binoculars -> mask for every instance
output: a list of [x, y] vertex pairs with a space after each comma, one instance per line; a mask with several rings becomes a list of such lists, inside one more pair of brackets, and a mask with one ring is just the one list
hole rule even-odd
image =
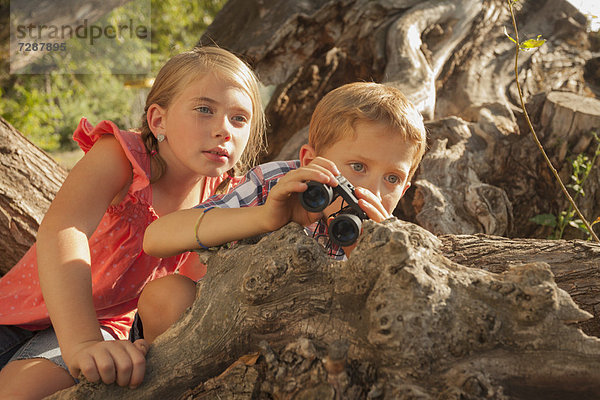
[[300, 201], [302, 206], [309, 212], [319, 212], [323, 210], [340, 196], [348, 205], [340, 210], [328, 226], [329, 237], [337, 246], [349, 246], [355, 243], [361, 233], [362, 221], [369, 218], [358, 204], [358, 200], [354, 193], [354, 187], [347, 179], [342, 176], [337, 176], [338, 186], [334, 187], [321, 183], [313, 181], [306, 182], [308, 186], [307, 190], [300, 194]]

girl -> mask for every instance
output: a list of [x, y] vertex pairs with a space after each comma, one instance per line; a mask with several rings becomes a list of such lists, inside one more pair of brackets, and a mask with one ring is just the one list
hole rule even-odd
[[73, 136], [86, 153], [69, 174], [40, 225], [36, 243], [16, 266], [0, 280], [0, 368], [6, 364], [0, 372], [0, 398], [41, 398], [74, 384], [80, 372], [89, 380], [135, 387], [143, 381], [146, 345], [144, 341], [133, 343], [126, 340], [141, 289], [147, 282], [175, 271], [185, 261], [187, 254], [162, 259], [149, 256], [141, 250], [144, 229], [159, 216], [192, 206], [231, 184], [234, 167], [244, 168], [253, 163], [263, 145], [264, 118], [255, 75], [245, 63], [227, 51], [214, 47], [203, 47], [175, 56], [161, 69], [147, 98], [141, 133], [120, 131], [112, 122], [105, 121], [93, 127], [83, 118]]

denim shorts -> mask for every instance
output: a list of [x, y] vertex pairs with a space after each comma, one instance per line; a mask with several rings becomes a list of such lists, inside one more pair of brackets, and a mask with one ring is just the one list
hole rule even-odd
[[[0, 340], [2, 345], [6, 347], [6, 335], [7, 328], [12, 328], [9, 336], [14, 337], [18, 336], [21, 341], [20, 347], [12, 356], [8, 362], [18, 360], [38, 358], [45, 358], [62, 367], [68, 371], [66, 364], [62, 358], [60, 349], [56, 335], [52, 327], [39, 331], [33, 332], [26, 331], [15, 334], [14, 328], [20, 329], [20, 328], [5, 326], [0, 326]], [[101, 330], [104, 340], [115, 340], [115, 338], [106, 330], [103, 327]], [[23, 341], [22, 338], [27, 336], [27, 332], [30, 334], [30, 338]]]

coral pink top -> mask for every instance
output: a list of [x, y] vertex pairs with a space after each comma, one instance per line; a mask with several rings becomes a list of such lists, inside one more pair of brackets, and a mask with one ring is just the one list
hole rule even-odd
[[[162, 259], [149, 256], [142, 251], [143, 234], [147, 226], [158, 218], [152, 207], [152, 190], [149, 182], [150, 174], [150, 158], [145, 149], [139, 133], [119, 130], [115, 124], [104, 120], [94, 127], [84, 118], [80, 122], [72, 137], [86, 153], [102, 135], [109, 134], [114, 135], [121, 145], [133, 168], [133, 181], [124, 199], [118, 204], [109, 207], [89, 241], [91, 256], [91, 269], [94, 305], [100, 324], [112, 330], [118, 338], [126, 340], [141, 291], [147, 282], [174, 272], [177, 267], [184, 262], [189, 253]], [[35, 243], [18, 263], [0, 280], [0, 325], [15, 325], [32, 330], [44, 329], [51, 324], [40, 288], [37, 267]], [[206, 177], [201, 200], [207, 199], [227, 175], [216, 178]]]

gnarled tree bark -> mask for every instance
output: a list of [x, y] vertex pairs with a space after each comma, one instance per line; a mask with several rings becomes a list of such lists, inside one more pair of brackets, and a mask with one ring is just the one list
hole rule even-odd
[[[568, 294], [557, 286], [547, 263], [520, 258], [526, 264], [516, 265], [499, 274], [460, 265], [443, 256], [443, 242], [416, 225], [391, 219], [382, 224], [367, 222], [362, 237], [348, 261], [331, 261], [323, 248], [293, 223], [253, 244], [204, 254], [209, 272], [200, 286], [196, 302], [177, 324], [157, 339], [149, 351], [145, 384], [134, 390], [119, 387], [84, 383], [51, 397], [55, 399], [81, 398], [112, 399], [181, 398], [188, 389], [202, 385], [184, 395], [200, 399], [206, 394], [227, 393], [253, 398], [367, 398], [397, 399], [407, 398], [492, 398], [496, 399], [523, 398], [521, 394], [536, 390], [540, 399], [549, 394], [585, 398], [600, 392], [600, 339], [583, 334], [579, 329], [566, 324], [590, 319], [590, 314], [579, 309]], [[248, 357], [238, 359], [251, 351], [260, 351], [262, 358]], [[600, 250], [600, 245], [588, 245], [596, 256]], [[237, 364], [218, 378], [214, 378], [237, 360]]]

